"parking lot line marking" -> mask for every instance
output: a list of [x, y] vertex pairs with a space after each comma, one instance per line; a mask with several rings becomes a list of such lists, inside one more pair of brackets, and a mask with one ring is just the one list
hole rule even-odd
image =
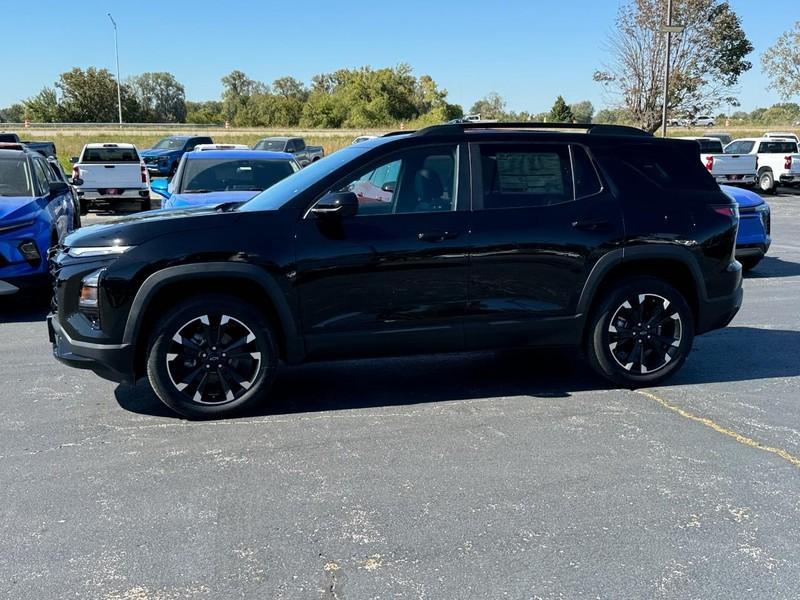
[[739, 443], [750, 447], [777, 455], [794, 466], [800, 468], [800, 458], [797, 457], [782, 449], [765, 445], [753, 439], [718, 424], [710, 418], [698, 416], [687, 411], [661, 398], [650, 392], [642, 390], [636, 390], [637, 393], [650, 399], [662, 406], [684, 418], [694, 421], [712, 429], [722, 434], [732, 438]]

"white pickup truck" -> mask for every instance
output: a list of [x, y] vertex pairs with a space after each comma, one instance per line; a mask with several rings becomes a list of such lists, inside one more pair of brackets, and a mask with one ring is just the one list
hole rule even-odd
[[800, 186], [800, 153], [798, 153], [798, 144], [794, 140], [785, 138], [744, 138], [733, 141], [725, 147], [725, 153], [738, 155], [747, 154], [757, 157], [757, 180], [759, 189], [766, 193], [774, 193], [779, 185], [792, 186]]
[[93, 204], [109, 204], [121, 201], [135, 201], [140, 203], [141, 210], [151, 210], [149, 174], [143, 161], [134, 145], [125, 143], [92, 143], [84, 146], [80, 157], [72, 157], [73, 169], [72, 182], [75, 187], [81, 203], [81, 208], [84, 212]]
[[727, 154], [724, 152], [722, 143], [719, 139], [706, 137], [684, 137], [683, 139], [692, 140], [698, 143], [700, 160], [719, 184], [750, 185], [756, 183], [757, 167], [757, 161], [756, 156]]

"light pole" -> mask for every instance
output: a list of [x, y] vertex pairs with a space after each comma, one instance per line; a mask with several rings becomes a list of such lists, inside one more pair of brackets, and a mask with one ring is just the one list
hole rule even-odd
[[666, 138], [667, 132], [667, 112], [671, 53], [671, 37], [672, 33], [680, 33], [685, 29], [680, 26], [673, 26], [672, 21], [672, 10], [673, 0], [667, 0], [667, 25], [661, 27], [660, 31], [667, 34], [667, 38], [665, 62], [665, 66], [663, 90], [662, 119], [662, 136]]
[[107, 14], [112, 23], [114, 29], [115, 51], [116, 60], [117, 82], [118, 110], [119, 123], [121, 129], [122, 123], [121, 92], [120, 76], [119, 61], [118, 46], [117, 25], [110, 12]]

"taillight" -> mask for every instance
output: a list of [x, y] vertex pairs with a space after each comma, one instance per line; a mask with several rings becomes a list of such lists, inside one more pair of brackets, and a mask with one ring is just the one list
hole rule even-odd
[[78, 167], [76, 166], [74, 166], [72, 170], [72, 177], [73, 179], [77, 179], [80, 178], [80, 172]]
[[792, 156], [785, 156], [785, 160], [784, 169], [787, 170], [791, 170], [792, 160]]
[[733, 218], [738, 220], [739, 217], [738, 206], [712, 206], [712, 208], [716, 213], [726, 217]]
[[147, 174], [146, 167], [142, 166], [141, 167], [141, 182], [143, 183], [147, 183]]
[[706, 157], [706, 161], [705, 165], [708, 171], [712, 171], [714, 162], [714, 157], [713, 155], [709, 155]]

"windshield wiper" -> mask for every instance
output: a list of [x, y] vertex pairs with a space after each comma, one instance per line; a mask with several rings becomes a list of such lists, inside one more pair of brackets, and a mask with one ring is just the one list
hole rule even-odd
[[188, 194], [193, 194], [198, 193], [196, 194], [207, 193], [211, 193], [212, 191], [213, 190], [201, 189], [194, 189], [190, 190], [185, 190], [181, 193]]
[[229, 212], [233, 210], [244, 203], [243, 201], [232, 201], [230, 202], [223, 203], [215, 207], [215, 210], [219, 212]]

